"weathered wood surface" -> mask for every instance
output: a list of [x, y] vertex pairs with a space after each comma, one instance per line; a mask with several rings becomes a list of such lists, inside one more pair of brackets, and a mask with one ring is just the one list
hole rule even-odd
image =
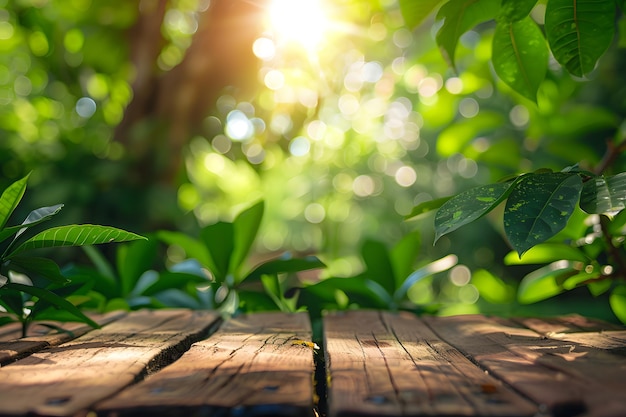
[[259, 313], [229, 320], [211, 338], [196, 343], [178, 361], [97, 407], [98, 415], [122, 416], [127, 415], [165, 415], [169, 416], [214, 415], [233, 415], [304, 416], [311, 415], [314, 409], [313, 388], [314, 363], [312, 349], [299, 343], [311, 341], [311, 329], [307, 314]]
[[153, 369], [173, 361], [193, 342], [203, 337], [219, 317], [216, 313], [162, 310], [153, 312], [147, 311], [137, 312], [102, 328], [86, 334], [70, 342], [35, 353], [28, 357], [0, 368], [0, 414], [5, 415], [20, 415], [33, 414], [51, 416], [69, 416], [91, 407], [95, 402], [109, 397], [142, 377]]
[[[566, 320], [544, 321], [530, 319], [514, 321], [474, 315], [440, 318], [430, 318], [424, 319], [438, 336], [455, 346], [479, 365], [539, 405], [540, 410], [555, 416], [626, 416], [626, 358], [624, 354], [626, 330], [617, 330], [582, 332], [586, 329]], [[525, 323], [541, 332], [540, 334], [520, 324]]]
[[[0, 416], [74, 416], [78, 417], [167, 416], [311, 416], [320, 412], [330, 417], [359, 416], [398, 416], [609, 417], [626, 416], [626, 328], [577, 316], [546, 319], [527, 318], [507, 319], [480, 316], [432, 317], [419, 318], [411, 314], [370, 311], [352, 311], [328, 314], [324, 319], [324, 354], [318, 354], [310, 347], [311, 329], [307, 313], [260, 313], [238, 317], [222, 322], [216, 313], [179, 310], [137, 311], [123, 316], [106, 316], [99, 319], [116, 321], [68, 342], [68, 333], [31, 335], [46, 340], [34, 354], [0, 367]], [[314, 374], [322, 400], [316, 408]], [[76, 335], [88, 330], [70, 324]], [[323, 378], [319, 371], [324, 369], [328, 378]], [[33, 332], [40, 333], [42, 328], [33, 327]]]
[[536, 406], [511, 390], [503, 383], [472, 363], [457, 350], [435, 335], [429, 327], [409, 313], [394, 314], [374, 311], [350, 312], [326, 315], [324, 322], [326, 365], [329, 379], [328, 404], [329, 416], [378, 415], [402, 416], [406, 415], [455, 416], [533, 416], [538, 410]]
[[[0, 327], [0, 367], [9, 363], [50, 346], [55, 346], [83, 335], [92, 330], [92, 327], [84, 323], [72, 322], [67, 323], [53, 322], [33, 323], [28, 330], [27, 337], [21, 338], [22, 329], [20, 323], [12, 323], [6, 326]], [[108, 324], [125, 316], [126, 312], [111, 312], [111, 313], [100, 315], [92, 315], [91, 319], [101, 326]], [[61, 329], [64, 331], [59, 331], [53, 328]]]

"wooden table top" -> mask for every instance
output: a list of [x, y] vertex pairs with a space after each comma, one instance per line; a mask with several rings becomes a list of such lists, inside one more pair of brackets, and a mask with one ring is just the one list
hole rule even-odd
[[19, 339], [13, 326], [0, 327], [0, 416], [208, 416], [534, 416], [557, 417], [626, 416], [626, 328], [578, 316], [508, 319], [475, 315], [447, 317], [418, 317], [406, 312], [396, 313], [364, 310], [328, 313], [324, 318], [320, 346], [315, 346], [307, 313], [257, 313], [224, 320], [214, 311], [148, 310], [128, 313], [118, 312], [94, 317], [103, 327], [95, 331], [82, 324], [64, 324], [67, 333], [50, 332], [48, 327], [34, 325], [28, 338]]

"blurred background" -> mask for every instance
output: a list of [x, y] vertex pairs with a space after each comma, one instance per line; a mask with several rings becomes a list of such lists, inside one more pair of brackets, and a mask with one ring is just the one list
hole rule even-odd
[[[419, 302], [442, 302], [450, 313], [512, 309], [515, 285], [529, 269], [503, 266], [502, 259], [511, 250], [502, 235], [497, 212], [433, 243], [433, 215], [405, 221], [415, 205], [522, 172], [543, 168], [558, 170], [577, 163], [586, 168], [597, 166], [626, 114], [626, 38], [618, 39], [588, 80], [574, 79], [553, 62], [535, 104], [515, 94], [496, 79], [490, 64], [493, 25], [486, 23], [463, 35], [457, 51], [455, 72], [447, 65], [434, 41], [440, 23], [433, 16], [416, 29], [406, 26], [396, 0], [107, 0], [0, 0], [0, 188], [32, 171], [23, 210], [64, 202], [62, 222], [109, 224], [143, 234], [163, 229], [193, 233], [203, 226], [227, 219], [263, 198], [266, 210], [255, 251], [260, 259], [286, 250], [319, 256], [328, 266], [322, 277], [355, 275], [364, 267], [358, 251], [365, 239], [376, 239], [390, 246], [412, 232], [421, 237], [418, 265], [454, 253], [459, 263], [409, 295]], [[544, 308], [562, 311], [591, 309], [596, 316], [610, 316], [606, 300], [589, 300], [583, 288]], [[488, 269], [492, 276], [474, 281], [473, 270]], [[620, 156], [612, 169], [624, 170], [625, 157]], [[540, 1], [533, 15], [540, 21], [543, 7]]]

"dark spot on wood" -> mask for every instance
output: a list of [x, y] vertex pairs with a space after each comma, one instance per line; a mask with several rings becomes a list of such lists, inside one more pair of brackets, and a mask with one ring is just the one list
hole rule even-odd
[[51, 398], [46, 401], [46, 405], [56, 406], [60, 406], [65, 404], [69, 402], [71, 398], [72, 397], [57, 397], [55, 398]]

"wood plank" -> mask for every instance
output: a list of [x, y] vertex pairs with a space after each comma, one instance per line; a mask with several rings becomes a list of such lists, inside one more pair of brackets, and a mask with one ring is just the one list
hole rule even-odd
[[623, 357], [573, 341], [551, 339], [530, 329], [521, 327], [512, 321], [475, 315], [425, 319], [431, 328], [443, 339], [463, 352], [486, 369], [540, 405], [541, 409], [556, 415], [566, 415], [607, 416], [618, 410], [626, 410], [626, 399], [623, 395], [626, 385], [623, 377], [626, 373], [626, 362]]
[[306, 313], [289, 314], [272, 312], [241, 316], [229, 320], [210, 338], [196, 343], [176, 362], [116, 396], [100, 404], [97, 408], [98, 415], [114, 416], [147, 415], [187, 416], [192, 415], [252, 415], [305, 416], [313, 414], [313, 383], [314, 365], [312, 349], [296, 343], [311, 340], [310, 322]]
[[328, 402], [329, 416], [421, 415], [442, 416], [531, 416], [537, 412], [537, 407], [514, 392], [465, 358], [460, 352], [441, 340], [422, 322], [412, 314], [369, 311], [350, 311], [325, 315], [324, 328], [326, 363], [329, 380]]
[[[12, 323], [9, 329], [6, 329], [0, 337], [4, 338], [0, 343], [0, 366], [4, 366], [10, 363], [51, 346], [55, 346], [78, 337], [94, 329], [85, 323], [71, 322], [65, 323], [44, 321], [46, 322], [33, 323], [28, 330], [28, 337], [20, 338], [21, 334], [21, 325], [18, 323]], [[125, 316], [127, 312], [118, 311], [97, 315], [90, 315], [90, 318], [101, 326], [106, 325]], [[63, 329], [62, 332], [52, 329], [44, 324], [48, 324]], [[17, 338], [10, 338], [17, 336]]]
[[0, 415], [24, 415], [28, 413], [46, 416], [70, 416], [86, 409], [96, 402], [110, 396], [141, 378], [147, 373], [173, 361], [192, 343], [205, 335], [218, 320], [218, 315], [213, 312], [196, 312], [177, 310], [136, 311], [122, 319], [100, 329], [88, 333], [70, 342], [35, 353], [28, 357], [0, 368]]
[[516, 318], [514, 321], [539, 333], [550, 339], [569, 341], [596, 348], [608, 351], [615, 354], [626, 356], [626, 328], [622, 326], [574, 315], [554, 318], [538, 319], [540, 318]]

